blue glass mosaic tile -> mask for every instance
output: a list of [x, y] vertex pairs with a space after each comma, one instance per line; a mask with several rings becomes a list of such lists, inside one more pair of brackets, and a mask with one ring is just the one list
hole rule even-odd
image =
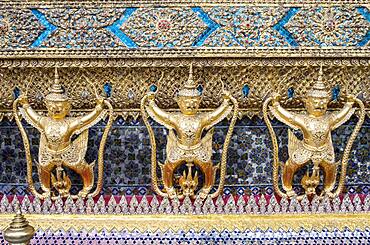
[[245, 84], [244, 86], [243, 84], [242, 92], [244, 97], [248, 97], [250, 90], [250, 89], [249, 85]]
[[337, 85], [332, 89], [332, 100], [337, 101], [339, 99], [340, 93], [340, 87], [341, 86]]
[[111, 97], [112, 93], [112, 85], [108, 82], [106, 83], [105, 83], [103, 87], [104, 89], [104, 91], [107, 96], [107, 97]]

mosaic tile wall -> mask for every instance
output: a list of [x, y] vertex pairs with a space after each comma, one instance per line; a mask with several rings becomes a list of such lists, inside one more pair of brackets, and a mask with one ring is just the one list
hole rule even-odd
[[[332, 231], [325, 230], [319, 231], [309, 231], [302, 229], [296, 231], [286, 231], [282, 230], [275, 232], [271, 230], [263, 231], [259, 230], [242, 232], [237, 230], [231, 231], [226, 230], [221, 232], [216, 231], [208, 232], [202, 231], [198, 232], [192, 231], [187, 232], [183, 231], [175, 232], [171, 231], [154, 233], [134, 231], [130, 232], [125, 230], [112, 232], [104, 231], [100, 232], [94, 231], [87, 231], [77, 232], [73, 230], [67, 231], [60, 230], [56, 234], [49, 230], [38, 230], [35, 235], [30, 244], [44, 245], [52, 243], [55, 244], [180, 244], [272, 244], [326, 244], [330, 245], [341, 244], [366, 244], [370, 237], [370, 229], [363, 230], [359, 229], [352, 230], [346, 229], [342, 231], [337, 229]], [[0, 232], [0, 241], [2, 241], [2, 235]]]
[[[135, 120], [131, 118], [124, 120], [120, 117], [115, 122], [108, 138], [105, 156], [105, 172], [103, 192], [107, 194], [150, 194], [150, 160], [149, 156], [151, 151], [147, 131], [141, 119]], [[263, 121], [255, 116], [252, 120], [246, 117], [238, 121], [230, 144], [225, 192], [243, 194], [272, 193], [272, 154], [270, 137]], [[17, 127], [14, 122], [2, 121], [0, 125], [0, 193], [21, 195], [28, 192], [26, 184], [26, 164], [22, 141]], [[370, 119], [367, 118], [353, 146], [352, 152], [348, 166], [347, 181], [347, 193], [368, 193], [370, 186]], [[339, 160], [347, 139], [351, 133], [357, 119], [353, 118], [349, 122], [342, 126], [333, 133], [333, 141], [337, 158]], [[222, 150], [222, 145], [228, 126], [227, 122], [223, 121], [216, 126], [213, 144], [214, 153], [213, 158], [214, 162], [219, 162]], [[90, 130], [89, 148], [87, 158], [88, 162], [92, 162], [96, 157], [98, 144], [104, 125], [98, 125]], [[280, 144], [281, 150], [280, 155], [282, 160], [287, 160], [287, 127], [278, 122], [273, 122]], [[153, 123], [154, 129], [157, 136], [158, 160], [163, 162], [165, 155], [165, 150], [167, 130], [161, 126]], [[28, 126], [27, 130], [30, 134], [31, 150], [33, 155], [37, 156], [39, 138], [38, 131]], [[304, 171], [303, 169], [294, 182], [298, 183]], [[34, 168], [34, 178], [37, 179], [36, 168]]]

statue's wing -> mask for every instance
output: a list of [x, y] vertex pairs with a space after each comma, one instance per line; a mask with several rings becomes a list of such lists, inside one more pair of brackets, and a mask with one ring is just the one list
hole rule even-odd
[[277, 111], [274, 107], [270, 106], [270, 109], [274, 117], [280, 121], [284, 123], [295, 130], [299, 130], [299, 128], [298, 127], [287, 120], [281, 117]]
[[[344, 117], [334, 125], [332, 129], [333, 129], [333, 130], [337, 128], [350, 119], [351, 117], [354, 113], [356, 109], [354, 108], [353, 108], [347, 113], [348, 114]], [[334, 116], [335, 118], [335, 113]]]
[[65, 149], [61, 155], [62, 159], [70, 164], [76, 164], [83, 160], [85, 157], [87, 151], [88, 141], [88, 131], [87, 129], [78, 135], [76, 139], [72, 141], [70, 146], [66, 149]]
[[298, 149], [301, 144], [301, 142], [295, 135], [292, 131], [292, 130], [289, 129], [288, 132], [288, 153], [290, 157], [294, 155], [292, 154]]
[[214, 132], [214, 128], [211, 128], [204, 137], [203, 137], [201, 142], [202, 146], [201, 153], [197, 156], [201, 156], [201, 160], [205, 162], [211, 161], [212, 155], [212, 139]]
[[38, 125], [34, 123], [32, 119], [31, 119], [23, 108], [19, 108], [19, 112], [20, 110], [21, 115], [26, 121], [26, 122], [35, 128], [39, 131], [41, 132], [43, 131]]
[[173, 129], [170, 129], [169, 132], [167, 139], [166, 152], [168, 155], [172, 149], [173, 150], [176, 146], [177, 139], [175, 133]]
[[[88, 129], [96, 124], [100, 121], [104, 119], [106, 116], [108, 112], [109, 111], [103, 110], [97, 118], [91, 122], [89, 124], [85, 125], [79, 129], [74, 132], [75, 134], [79, 134], [84, 131]], [[76, 118], [70, 118], [70, 120], [76, 120]]]
[[150, 117], [158, 123], [164, 126], [169, 129], [173, 129], [173, 126], [164, 120], [160, 118], [157, 116], [156, 115], [156, 114], [152, 112], [150, 108], [147, 105], [146, 107], [146, 111]]
[[42, 134], [40, 139], [39, 158], [39, 165], [46, 166], [50, 161], [54, 160], [55, 155], [59, 157], [64, 161], [72, 165], [78, 163], [84, 159], [87, 151], [88, 141], [88, 130], [85, 130], [77, 136], [77, 138], [71, 142], [71, 144], [64, 149], [57, 152], [51, 151], [47, 146], [47, 142], [46, 137]]
[[220, 122], [230, 114], [233, 108], [233, 106], [229, 105], [225, 111], [215, 120], [209, 125], [206, 126], [205, 129], [208, 130], [218, 123]]
[[86, 154], [88, 143], [88, 131], [87, 129], [81, 133], [72, 143], [73, 147], [72, 147], [76, 153], [77, 154], [81, 157], [79, 158], [84, 158]]
[[48, 149], [47, 144], [47, 140], [44, 134], [42, 132], [40, 136], [39, 153], [39, 164], [42, 166], [46, 166], [53, 158], [53, 156], [50, 150]]

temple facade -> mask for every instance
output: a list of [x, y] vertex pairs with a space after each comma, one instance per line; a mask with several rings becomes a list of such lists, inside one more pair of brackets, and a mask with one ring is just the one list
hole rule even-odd
[[143, 244], [368, 244], [370, 240], [370, 7], [368, 0], [347, 1], [279, 0], [185, 1], [159, 0], [94, 1], [2, 1], [0, 5], [0, 244], [11, 244]]

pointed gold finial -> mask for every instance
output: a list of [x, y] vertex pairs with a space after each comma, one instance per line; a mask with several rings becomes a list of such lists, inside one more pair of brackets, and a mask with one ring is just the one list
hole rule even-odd
[[29, 244], [29, 243], [33, 236], [35, 232], [34, 228], [32, 227], [23, 215], [19, 206], [20, 205], [17, 205], [16, 210], [16, 214], [9, 226], [4, 232], [4, 239], [11, 244], [25, 244], [23, 245]]
[[194, 88], [195, 86], [195, 84], [193, 78], [193, 67], [191, 63], [189, 69], [189, 74], [188, 79], [185, 85], [185, 87], [190, 88]]
[[59, 68], [55, 67], [54, 82], [55, 84], [59, 84], [59, 80], [58, 69]]
[[323, 67], [321, 64], [320, 67], [318, 81], [322, 82], [323, 78], [322, 79], [323, 75]]
[[327, 89], [324, 82], [323, 81], [323, 69], [322, 64], [320, 67], [318, 79], [317, 80], [307, 94], [307, 97], [326, 98], [330, 98], [330, 94]]
[[190, 64], [188, 80], [185, 83], [183, 88], [179, 91], [178, 95], [181, 96], [193, 97], [200, 96], [200, 92], [198, 91], [197, 86], [194, 80], [193, 79], [193, 68], [192, 64]]
[[59, 81], [59, 76], [57, 67], [55, 67], [54, 80], [54, 82], [52, 86], [51, 87], [50, 92], [45, 98], [47, 101], [60, 102], [68, 101], [69, 99], [67, 95], [65, 94], [62, 86]]

